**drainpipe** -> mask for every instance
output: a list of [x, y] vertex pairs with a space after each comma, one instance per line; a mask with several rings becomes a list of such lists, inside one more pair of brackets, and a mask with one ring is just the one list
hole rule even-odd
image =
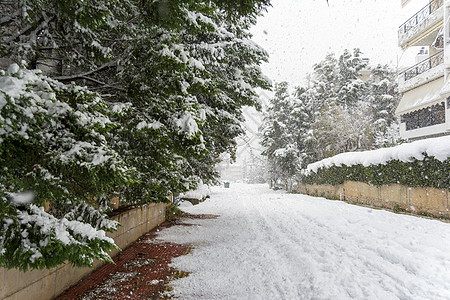
[[[444, 0], [444, 71], [444, 81], [446, 85], [449, 76], [450, 70], [450, 0]], [[450, 95], [446, 94], [448, 95], [443, 95], [445, 100], [445, 104], [446, 126], [446, 132], [450, 131], [450, 100], [448, 100]]]
[[444, 76], [445, 82], [447, 81], [450, 71], [450, 26], [449, 22], [450, 14], [450, 0], [444, 0], [444, 60], [445, 72]]

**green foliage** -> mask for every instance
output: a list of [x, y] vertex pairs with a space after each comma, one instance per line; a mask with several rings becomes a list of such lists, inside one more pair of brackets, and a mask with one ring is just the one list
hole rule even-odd
[[447, 175], [450, 174], [450, 158], [442, 162], [425, 154], [423, 160], [412, 159], [410, 162], [404, 162], [397, 160], [389, 160], [386, 164], [363, 166], [361, 164], [350, 166], [343, 165], [339, 166], [332, 166], [328, 168], [321, 168], [316, 172], [312, 172], [306, 176], [302, 176], [302, 181], [309, 184], [328, 184], [335, 185], [344, 183], [346, 181], [355, 181], [362, 182], [373, 185], [400, 184], [407, 186], [433, 187], [438, 188], [450, 188], [450, 177]]
[[395, 144], [398, 139], [398, 126], [394, 111], [400, 97], [398, 92], [395, 73], [386, 66], [369, 67], [369, 61], [363, 58], [360, 49], [355, 49], [351, 52], [346, 50], [338, 57], [329, 53], [324, 60], [314, 65], [314, 70], [308, 77], [308, 85], [297, 87], [293, 93], [289, 91], [288, 83], [283, 82], [276, 85], [275, 96], [270, 103], [262, 130], [262, 144], [265, 149], [263, 153], [268, 159], [272, 183], [276, 182], [286, 184], [296, 179], [294, 175], [311, 163], [340, 153], [361, 150], [370, 150]]
[[[121, 117], [122, 127], [116, 132], [121, 142], [116, 148], [130, 165], [134, 165], [140, 179], [123, 191], [126, 198], [133, 202], [165, 201], [167, 194], [185, 191], [194, 187], [200, 179], [206, 182], [213, 182], [218, 178], [214, 166], [223, 152], [234, 152], [236, 145], [235, 138], [241, 133], [242, 107], [246, 105], [256, 106], [258, 102], [254, 87], [268, 88], [268, 84], [261, 75], [259, 63], [267, 59], [267, 53], [249, 40], [248, 28], [254, 17], [248, 16], [238, 20], [226, 18], [231, 11], [221, 10], [212, 3], [200, 1], [154, 1], [145, 3], [142, 12], [146, 14], [145, 25], [140, 24], [137, 17], [134, 31], [141, 33], [124, 48], [112, 52], [121, 60], [121, 71], [111, 75], [112, 81], [121, 84], [127, 92], [124, 96], [133, 107], [126, 115]], [[128, 25], [122, 29], [128, 31]], [[113, 11], [119, 10], [114, 6]]]
[[400, 205], [396, 203], [395, 205], [394, 203], [393, 209], [394, 213], [400, 213], [404, 211]]
[[181, 210], [180, 210], [178, 206], [174, 204], [169, 204], [171, 205], [166, 206], [166, 215], [165, 217], [167, 221], [172, 221], [185, 215], [185, 213]]
[[218, 0], [214, 0], [218, 7], [230, 13], [231, 16], [241, 17], [250, 15], [255, 16], [259, 14], [261, 10], [265, 10], [267, 6], [270, 6], [270, 0], [242, 0], [238, 1]]
[[[223, 152], [235, 153], [235, 138], [242, 133], [243, 106], [259, 106], [255, 88], [270, 88], [269, 81], [261, 74], [260, 63], [267, 60], [267, 53], [251, 41], [249, 29], [260, 13], [269, 4], [269, 0], [221, 1], [167, 0], [145, 1], [124, 0], [64, 1], [47, 0], [31, 1], [14, 0], [4, 4], [6, 12], [1, 25], [0, 62], [16, 62], [6, 71], [0, 71], [0, 214], [0, 266], [30, 268], [52, 267], [66, 260], [76, 265], [91, 265], [91, 259], [109, 260], [106, 251], [115, 247], [112, 241], [98, 234], [103, 230], [113, 230], [116, 223], [108, 221], [98, 200], [105, 201], [113, 194], [120, 194], [121, 201], [131, 204], [167, 201], [167, 195], [192, 190], [201, 179], [207, 184], [216, 180], [218, 175], [214, 168]], [[87, 232], [97, 233], [87, 236], [78, 234], [73, 228], [85, 224]], [[19, 202], [29, 191], [33, 197], [29, 202]], [[47, 204], [51, 207], [46, 213], [36, 209]], [[62, 235], [71, 237], [63, 242], [59, 239]], [[43, 73], [26, 69], [41, 68]], [[48, 223], [38, 225], [38, 218]]]
[[275, 86], [275, 96], [271, 99], [269, 108], [264, 119], [263, 132], [261, 144], [266, 148], [261, 154], [267, 156], [269, 163], [271, 180], [273, 185], [282, 184], [286, 185], [304, 166], [305, 155], [301, 153], [304, 147], [303, 137], [305, 133], [302, 129], [302, 122], [307, 122], [305, 114], [296, 104], [297, 104], [290, 96], [288, 90], [288, 85], [285, 81]]
[[[118, 224], [107, 219], [94, 200], [96, 196], [107, 195], [115, 189], [125, 185], [132, 179], [132, 175], [118, 155], [106, 142], [110, 131], [118, 125], [110, 120], [106, 104], [96, 94], [75, 86], [66, 86], [36, 72], [23, 69], [13, 64], [8, 71], [0, 74], [0, 166], [0, 214], [2, 222], [0, 229], [0, 265], [10, 268], [15, 267], [25, 270], [36, 268], [50, 268], [67, 261], [79, 266], [92, 266], [93, 259], [111, 261], [107, 251], [116, 248], [114, 241], [104, 236], [104, 231], [114, 231]], [[44, 211], [42, 207], [46, 202], [50, 204], [50, 214]]]
[[51, 268], [68, 261], [75, 266], [92, 266], [94, 259], [113, 262], [107, 252], [114, 249], [119, 249], [112, 239], [106, 237], [101, 229], [115, 230], [117, 223], [109, 223], [102, 221], [104, 226], [100, 226], [96, 229], [89, 224], [74, 220], [69, 220], [65, 218], [59, 219], [43, 211], [43, 209], [33, 205], [26, 207], [14, 207], [3, 198], [0, 202], [0, 214], [3, 220], [3, 227], [0, 233], [0, 265], [9, 268], [17, 268], [21, 270]]

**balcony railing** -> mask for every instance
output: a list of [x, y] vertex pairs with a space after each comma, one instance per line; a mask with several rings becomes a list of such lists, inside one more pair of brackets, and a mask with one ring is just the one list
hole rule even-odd
[[404, 80], [406, 81], [419, 75], [441, 64], [443, 64], [444, 60], [444, 51], [441, 51], [422, 61], [410, 68], [403, 72]]
[[404, 34], [406, 33], [413, 28], [420, 24], [425, 20], [427, 19], [427, 17], [440, 8], [443, 4], [444, 0], [433, 0], [427, 5], [418, 12], [399, 27], [399, 34]]

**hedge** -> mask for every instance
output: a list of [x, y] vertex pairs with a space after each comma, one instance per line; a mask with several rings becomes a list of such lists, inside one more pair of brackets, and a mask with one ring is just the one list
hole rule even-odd
[[356, 181], [374, 185], [394, 184], [395, 183], [409, 186], [428, 187], [443, 188], [450, 189], [450, 158], [441, 161], [423, 152], [424, 156], [423, 160], [412, 158], [410, 162], [406, 162], [397, 160], [391, 160], [383, 164], [364, 166], [360, 164], [349, 166], [345, 165], [325, 167], [320, 168], [315, 172], [311, 171], [307, 173], [305, 172], [301, 177], [301, 182], [309, 184], [327, 184], [336, 185], [344, 183], [346, 181]]

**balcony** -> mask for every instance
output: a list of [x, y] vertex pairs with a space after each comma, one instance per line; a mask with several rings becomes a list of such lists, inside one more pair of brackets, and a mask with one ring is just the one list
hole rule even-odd
[[404, 81], [406, 81], [426, 72], [427, 71], [440, 65], [444, 63], [444, 51], [440, 51], [432, 56], [420, 62], [402, 73], [404, 77]]
[[399, 45], [404, 49], [411, 46], [427, 46], [431, 44], [435, 38], [440, 28], [443, 24], [444, 11], [443, 8], [444, 0], [432, 0], [432, 1], [404, 23], [400, 26], [398, 31]]
[[398, 82], [399, 86], [399, 91], [403, 93], [407, 91], [427, 83], [443, 76], [444, 76], [444, 51], [441, 51], [411, 67], [399, 74]]

